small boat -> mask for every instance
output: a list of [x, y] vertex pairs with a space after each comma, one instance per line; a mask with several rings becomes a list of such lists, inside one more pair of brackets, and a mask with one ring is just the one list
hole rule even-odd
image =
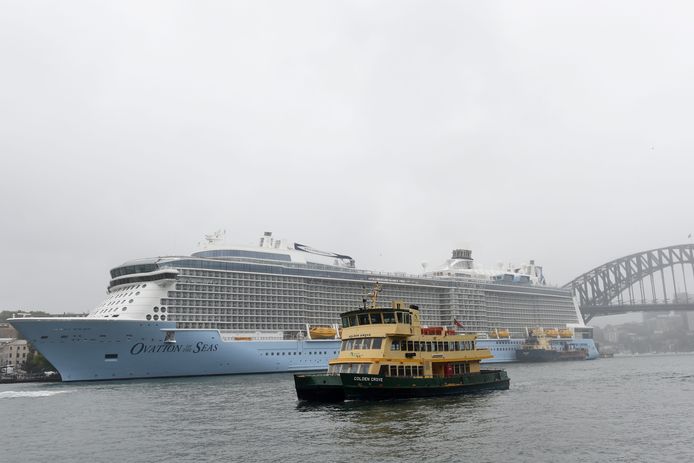
[[520, 349], [516, 350], [516, 360], [520, 362], [540, 362], [563, 361], [584, 360], [588, 360], [588, 351], [582, 346], [577, 346], [566, 340], [558, 340], [550, 341], [557, 335], [562, 335], [555, 329], [544, 330], [541, 328], [531, 329], [527, 339]]
[[510, 332], [506, 329], [493, 329], [495, 330], [488, 333], [488, 337], [493, 339], [510, 338]]
[[374, 289], [371, 306], [347, 312], [341, 314], [342, 324], [340, 356], [329, 361], [327, 374], [294, 374], [297, 395], [300, 400], [317, 401], [371, 400], [451, 395], [494, 389], [504, 390], [509, 388], [509, 378], [504, 370], [481, 370], [480, 360], [493, 357], [489, 350], [476, 348], [476, 334], [459, 334], [455, 330], [442, 327], [422, 327], [419, 308], [414, 305], [407, 306], [401, 301], [393, 301], [391, 307], [376, 307], [377, 289]]
[[308, 331], [310, 339], [334, 339], [338, 335], [338, 331], [335, 327], [329, 326], [309, 326]]

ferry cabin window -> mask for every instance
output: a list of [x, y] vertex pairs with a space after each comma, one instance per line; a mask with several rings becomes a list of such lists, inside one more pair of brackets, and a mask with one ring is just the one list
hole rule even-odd
[[424, 376], [424, 370], [423, 366], [411, 365], [391, 365], [389, 366], [385, 365], [381, 367], [380, 372], [381, 375], [392, 376], [409, 377]]
[[345, 373], [355, 373], [364, 374], [368, 372], [369, 364], [359, 363], [345, 363], [343, 364], [331, 365], [328, 369], [328, 373], [334, 374]]
[[397, 319], [398, 323], [409, 324], [411, 324], [411, 317], [409, 313], [399, 312], [397, 312]]
[[349, 326], [357, 326], [357, 317], [354, 315], [352, 315], [348, 317], [349, 319]]
[[350, 326], [349, 322], [349, 318], [347, 317], [342, 317], [342, 324], [345, 328]]
[[400, 349], [400, 342], [396, 340], [393, 340], [391, 346], [391, 350], [394, 351], [399, 351]]
[[390, 312], [384, 312], [383, 315], [383, 322], [387, 324], [392, 324], [396, 323], [395, 314], [396, 313]]
[[382, 322], [381, 317], [381, 313], [371, 313], [370, 316], [371, 324], [381, 324]]
[[470, 372], [469, 364], [465, 363], [454, 363], [453, 366], [453, 370], [454, 374], [465, 374]]
[[352, 339], [345, 341], [343, 341], [342, 345], [341, 350], [349, 350], [372, 349], [381, 349], [382, 345], [382, 338], [360, 338], [358, 339]]
[[358, 317], [359, 325], [365, 325], [369, 324], [369, 318], [368, 314], [359, 314]]

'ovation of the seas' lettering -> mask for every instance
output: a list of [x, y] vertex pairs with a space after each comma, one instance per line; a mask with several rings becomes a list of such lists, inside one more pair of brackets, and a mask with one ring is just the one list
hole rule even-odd
[[156, 345], [147, 345], [141, 342], [135, 344], [130, 350], [131, 355], [137, 355], [143, 353], [153, 353], [176, 352], [186, 352], [190, 353], [211, 352], [217, 351], [219, 345], [215, 344], [208, 344], [203, 342], [199, 342], [194, 345], [190, 344], [186, 345], [162, 344]]

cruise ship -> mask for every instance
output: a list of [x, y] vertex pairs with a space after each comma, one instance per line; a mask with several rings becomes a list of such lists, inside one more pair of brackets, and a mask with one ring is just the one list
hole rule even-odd
[[58, 369], [64, 381], [101, 380], [323, 370], [340, 349], [339, 334], [316, 339], [310, 327], [337, 327], [340, 313], [354, 309], [377, 282], [381, 287], [380, 299], [384, 303], [404, 299], [420, 307], [423, 324], [433, 326], [457, 326], [460, 331], [478, 333], [478, 346], [490, 349], [496, 362], [515, 361], [515, 351], [523, 345], [529, 327], [570, 327], [573, 338], [556, 342], [570, 342], [586, 349], [590, 358], [598, 357], [590, 328], [585, 326], [569, 291], [546, 285], [541, 267], [531, 263], [488, 270], [475, 268], [470, 250], [456, 249], [444, 264], [420, 275], [366, 271], [356, 268], [354, 259], [347, 255], [321, 251], [302, 244], [276, 239], [267, 231], [256, 246], [227, 245], [222, 231], [206, 236], [198, 251], [189, 256], [169, 256], [130, 261], [111, 269], [106, 298], [85, 317], [15, 318], [9, 322]]

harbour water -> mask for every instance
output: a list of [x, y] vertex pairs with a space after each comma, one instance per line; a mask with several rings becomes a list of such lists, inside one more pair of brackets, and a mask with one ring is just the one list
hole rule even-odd
[[92, 462], [97, 461], [156, 462], [185, 461], [245, 461], [319, 462], [330, 461], [473, 461], [477, 462], [522, 461], [602, 462], [607, 461], [694, 461], [694, 354], [619, 357], [591, 361], [542, 364], [506, 364], [511, 381], [510, 390], [467, 396], [372, 403], [353, 402], [329, 405], [307, 405], [297, 402], [291, 374], [252, 375], [86, 383], [9, 384], [0, 386], [0, 461], [7, 463], [34, 461]]

